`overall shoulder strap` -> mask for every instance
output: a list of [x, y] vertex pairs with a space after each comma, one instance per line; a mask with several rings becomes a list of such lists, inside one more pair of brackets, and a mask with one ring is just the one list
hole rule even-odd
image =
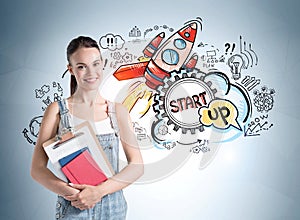
[[69, 113], [69, 109], [67, 108], [66, 101], [67, 100], [63, 99], [58, 101], [60, 117], [60, 127], [58, 135], [59, 137], [66, 133], [70, 131], [73, 131], [73, 126], [71, 122], [71, 117]]
[[110, 119], [111, 127], [114, 129], [116, 137], [117, 136], [119, 136], [119, 128], [117, 120], [116, 112], [115, 107], [115, 103], [113, 102], [107, 101], [108, 107], [108, 115]]

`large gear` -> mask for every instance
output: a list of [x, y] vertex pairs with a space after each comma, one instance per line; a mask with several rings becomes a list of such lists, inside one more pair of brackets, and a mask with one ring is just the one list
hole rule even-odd
[[[209, 99], [209, 101], [213, 100], [217, 91], [215, 88], [211, 88], [213, 83], [210, 81], [205, 81], [205, 74], [198, 69], [195, 68], [189, 71], [185, 69], [181, 69], [179, 72], [175, 71], [170, 72], [171, 76], [164, 79], [164, 84], [157, 88], [157, 93], [154, 98], [153, 108], [156, 114], [156, 119], [162, 119], [166, 118], [167, 122], [167, 125], [173, 124], [174, 126], [173, 130], [178, 131], [180, 127], [183, 134], [186, 134], [189, 129], [191, 134], [195, 134], [196, 130], [203, 132], [204, 128], [198, 117], [196, 121], [189, 122], [181, 121], [183, 113], [179, 114], [180, 120], [174, 116], [174, 109], [173, 111], [168, 108], [173, 105], [167, 106], [171, 96], [180, 92], [184, 95], [186, 93], [186, 89], [191, 91], [191, 87], [198, 87], [202, 88]], [[194, 105], [192, 103], [188, 103], [194, 108], [198, 107], [195, 101]], [[186, 83], [186, 88], [180, 88], [184, 83]], [[198, 97], [197, 103], [201, 104]], [[209, 105], [208, 101], [205, 105]], [[184, 103], [188, 106], [187, 102]], [[195, 100], [193, 96], [194, 102]], [[191, 98], [188, 99], [192, 100]]]

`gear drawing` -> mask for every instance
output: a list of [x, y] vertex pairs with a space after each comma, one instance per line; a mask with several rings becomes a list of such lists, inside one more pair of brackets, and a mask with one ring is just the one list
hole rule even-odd
[[[164, 84], [157, 88], [157, 93], [154, 98], [153, 108], [156, 114], [156, 119], [165, 119], [168, 125], [174, 124], [173, 130], [178, 131], [180, 127], [183, 134], [186, 134], [189, 129], [191, 134], [195, 134], [196, 130], [203, 132], [204, 128], [201, 122], [200, 122], [198, 114], [192, 115], [189, 113], [194, 112], [198, 112], [198, 107], [204, 106], [208, 105], [210, 101], [214, 99], [217, 91], [215, 88], [211, 88], [212, 86], [212, 82], [205, 79], [205, 73], [200, 71], [201, 70], [195, 68], [188, 72], [186, 69], [181, 69], [179, 72], [175, 71], [171, 72], [171, 77], [163, 79]], [[192, 91], [196, 93], [195, 95], [191, 96]], [[184, 98], [175, 99], [181, 96]], [[201, 89], [202, 93], [198, 93]], [[193, 111], [194, 108], [197, 111]], [[178, 104], [178, 106], [174, 106]]]

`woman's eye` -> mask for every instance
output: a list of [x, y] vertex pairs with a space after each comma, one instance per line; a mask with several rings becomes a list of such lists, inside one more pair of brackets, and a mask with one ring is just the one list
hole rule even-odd
[[84, 69], [86, 67], [84, 66], [78, 66], [77, 68], [80, 70]]
[[93, 64], [95, 65], [93, 66], [97, 66], [101, 64], [98, 62]]

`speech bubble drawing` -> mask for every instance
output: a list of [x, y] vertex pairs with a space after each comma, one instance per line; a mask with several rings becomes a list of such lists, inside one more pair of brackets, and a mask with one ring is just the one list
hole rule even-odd
[[231, 125], [241, 131], [243, 131], [242, 130], [237, 120], [238, 116], [238, 111], [234, 104], [231, 101], [223, 99], [215, 99], [217, 100], [213, 100], [209, 103], [208, 107], [203, 107], [199, 109], [200, 121], [203, 125], [207, 126], [211, 126], [212, 125], [216, 128], [225, 130], [226, 129]]
[[122, 49], [123, 46], [125, 42], [123, 38], [119, 35], [114, 35], [110, 33], [103, 36], [101, 37], [99, 41], [100, 46], [104, 49], [108, 49], [112, 51], [116, 50], [117, 49]]

